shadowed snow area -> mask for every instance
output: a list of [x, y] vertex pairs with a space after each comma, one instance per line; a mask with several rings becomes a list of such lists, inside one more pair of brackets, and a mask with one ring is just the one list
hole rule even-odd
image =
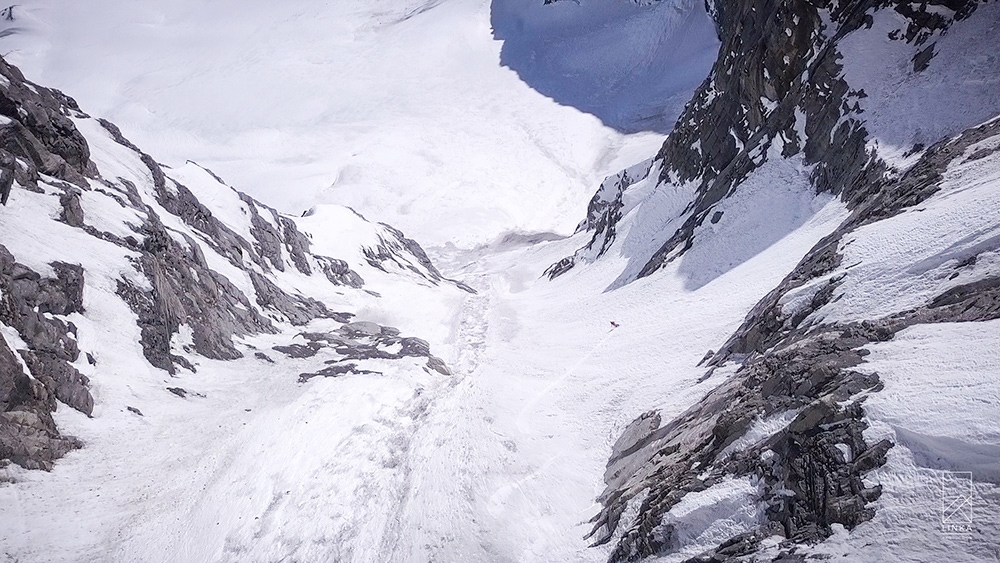
[[565, 0], [548, 4], [535, 0], [493, 0], [491, 16], [495, 36], [504, 41], [501, 53], [501, 64], [515, 71], [523, 81], [558, 103], [595, 115], [607, 126], [628, 133], [648, 131], [667, 134], [694, 90], [704, 79], [715, 60], [719, 46], [714, 26], [702, 0], [673, 0], [657, 2], [632, 2], [616, 0]]
[[[590, 2], [559, 32], [559, 44], [529, 44], [509, 30], [520, 20], [542, 17], [542, 23], [565, 17], [568, 6], [474, 0], [351, 0], [332, 2], [194, 1], [163, 2], [114, 0], [97, 4], [42, 0], [15, 8], [15, 22], [1, 22], [17, 32], [1, 39], [4, 52], [30, 79], [70, 92], [87, 111], [115, 122], [131, 140], [169, 166], [195, 159], [239, 188], [287, 213], [297, 214], [319, 203], [347, 204], [373, 220], [388, 222], [426, 245], [482, 243], [510, 230], [571, 232], [594, 188], [605, 176], [646, 157], [663, 141], [659, 134], [623, 135], [614, 129], [662, 131], [706, 74], [714, 52], [714, 32], [698, 0], [641, 9], [614, 1]], [[597, 71], [558, 83], [537, 83], [540, 74], [557, 73], [563, 80], [572, 70], [551, 67], [573, 50], [572, 65]], [[601, 31], [632, 39], [610, 52], [595, 43], [618, 39], [593, 35]], [[632, 90], [622, 116], [608, 115], [612, 99]], [[530, 53], [550, 53], [547, 66], [524, 70]], [[635, 112], [655, 117], [656, 126], [627, 126]], [[553, 30], [542, 28], [525, 30], [541, 41]], [[675, 14], [665, 28], [661, 21], [663, 9]], [[653, 65], [666, 51], [674, 54]]]

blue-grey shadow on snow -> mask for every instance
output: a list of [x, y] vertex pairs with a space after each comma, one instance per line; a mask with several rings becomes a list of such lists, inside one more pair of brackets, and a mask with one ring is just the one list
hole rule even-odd
[[626, 133], [645, 131], [668, 133], [696, 87], [706, 78], [717, 55], [719, 45], [713, 22], [705, 12], [703, 0], [646, 0], [638, 4], [627, 0], [562, 0], [546, 5], [540, 0], [492, 0], [491, 21], [495, 39], [503, 40], [500, 64], [511, 69], [529, 86], [560, 104], [573, 107], [597, 117], [607, 126]]

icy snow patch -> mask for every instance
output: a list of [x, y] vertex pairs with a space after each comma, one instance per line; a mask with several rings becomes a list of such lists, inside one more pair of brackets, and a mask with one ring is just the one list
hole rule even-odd
[[760, 523], [762, 516], [757, 500], [759, 496], [758, 485], [749, 477], [727, 478], [704, 491], [688, 493], [665, 515], [660, 526], [674, 525], [679, 551], [663, 558], [665, 562], [681, 561], [715, 547], [736, 535], [754, 530]]
[[[953, 164], [944, 175], [940, 191], [920, 205], [897, 215], [859, 228], [847, 235], [840, 245], [843, 266], [835, 272], [845, 274], [843, 282], [835, 291], [832, 302], [813, 314], [829, 322], [877, 318], [927, 304], [933, 297], [952, 287], [977, 281], [996, 269], [1000, 247], [1000, 154], [995, 153], [984, 158]], [[957, 269], [958, 265], [978, 255], [974, 266]]]
[[[876, 504], [875, 518], [849, 532], [839, 533], [813, 550], [860, 563], [943, 561], [987, 562], [996, 560], [996, 538], [1000, 536], [1000, 421], [996, 414], [1000, 409], [1000, 349], [1000, 321], [916, 325], [898, 333], [892, 341], [868, 345], [871, 354], [859, 369], [878, 373], [886, 389], [869, 396], [865, 403], [866, 416], [872, 425], [864, 434], [868, 441], [889, 438], [897, 444], [888, 452], [888, 463], [865, 477], [869, 485], [881, 484], [884, 492]], [[960, 495], [970, 498], [969, 511], [960, 513], [959, 522], [971, 520], [971, 525], [961, 529], [945, 528], [945, 508]], [[950, 480], [954, 472], [971, 472], [971, 491]]]
[[[856, 31], [843, 38], [838, 46], [843, 55], [845, 78], [852, 88], [864, 90], [868, 97], [858, 100], [864, 112], [865, 126], [877, 142], [880, 154], [891, 162], [899, 160], [917, 144], [928, 146], [1000, 113], [1000, 58], [997, 54], [997, 37], [1000, 32], [1000, 4], [989, 2], [980, 4], [972, 17], [954, 23], [945, 34], [932, 36], [922, 47], [887, 38], [889, 33], [906, 25], [906, 20], [892, 9], [883, 9], [875, 12], [873, 27]], [[928, 45], [934, 45], [934, 54], [929, 67], [921, 72], [914, 72], [912, 57]]]

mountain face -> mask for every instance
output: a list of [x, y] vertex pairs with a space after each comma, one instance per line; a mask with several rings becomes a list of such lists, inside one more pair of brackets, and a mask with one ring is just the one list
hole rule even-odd
[[[348, 291], [364, 295], [367, 285], [361, 274], [345, 260], [313, 252], [311, 237], [298, 229], [296, 221], [227, 186], [215, 174], [192, 163], [180, 170], [165, 169], [123, 137], [116, 125], [84, 114], [70, 97], [27, 81], [16, 68], [0, 61], [0, 112], [2, 116], [3, 243], [0, 247], [0, 316], [5, 338], [0, 340], [0, 457], [28, 469], [51, 469], [56, 460], [82, 443], [61, 433], [52, 416], [59, 402], [90, 417], [95, 406], [89, 379], [103, 370], [100, 352], [85, 345], [100, 327], [82, 325], [79, 316], [93, 308], [112, 309], [137, 337], [142, 356], [124, 359], [158, 368], [173, 376], [180, 370], [196, 372], [194, 356], [218, 360], [238, 360], [252, 349], [239, 341], [251, 335], [275, 334], [325, 318], [341, 325], [334, 331], [301, 333], [300, 341], [252, 353], [261, 361], [273, 363], [272, 354], [309, 359], [321, 352], [326, 361], [299, 378], [377, 372], [364, 369], [365, 360], [425, 359], [427, 367], [448, 375], [448, 369], [423, 340], [400, 335], [400, 330], [355, 318], [352, 312], [332, 311], [321, 302], [294, 289], [306, 280], [320, 287], [313, 294]], [[368, 233], [369, 243], [345, 251], [377, 274], [402, 276], [427, 285], [448, 284], [418, 245], [390, 226], [371, 224], [349, 211], [352, 231]], [[216, 202], [215, 212], [200, 201], [192, 189]], [[183, 398], [187, 392], [173, 386], [168, 391]]]
[[[686, 219], [648, 256], [636, 256], [642, 265], [629, 270], [615, 285], [648, 275], [691, 247], [697, 229], [707, 221], [718, 222], [715, 207], [767, 161], [799, 158], [817, 192], [839, 195], [852, 209], [875, 196], [887, 177], [899, 176], [897, 160], [914, 156], [934, 142], [991, 118], [999, 108], [990, 93], [993, 80], [969, 88], [962, 100], [968, 107], [945, 115], [934, 115], [951, 95], [945, 77], [964, 77], [972, 73], [989, 75], [996, 62], [977, 45], [991, 37], [993, 13], [980, 16], [961, 37], [947, 37], [951, 24], [969, 19], [981, 3], [969, 2], [938, 4], [848, 2], [825, 5], [746, 2], [710, 6], [723, 44], [711, 73], [692, 98], [655, 159], [657, 192], [691, 190], [694, 195], [681, 213]], [[593, 198], [581, 227], [594, 235], [580, 255], [563, 260], [551, 273], [565, 272], [574, 262], [603, 254], [616, 237], [623, 210], [625, 190], [646, 176], [633, 170], [617, 179], [609, 178]], [[872, 78], [880, 67], [892, 72], [900, 89], [913, 92], [893, 95], [897, 99], [869, 101], [868, 89], [887, 88]], [[941, 59], [935, 69], [925, 74], [935, 56]], [[896, 128], [887, 129], [886, 121], [899, 118]], [[942, 76], [922, 81], [938, 70]]]
[[[377, 139], [415, 137], [420, 155], [345, 144], [334, 152], [376, 151], [380, 158], [340, 170], [349, 187], [377, 190], [385, 162], [398, 167], [372, 201], [390, 202], [398, 185], [414, 184], [406, 199], [438, 214], [422, 220], [424, 231], [496, 228], [508, 218], [482, 210], [517, 209], [543, 225], [548, 202], [553, 178], [493, 195], [496, 162], [522, 164], [530, 173], [550, 167], [580, 181], [579, 162], [623, 160], [592, 139], [597, 121], [623, 131], [653, 130], [669, 134], [656, 155], [642, 155], [599, 185], [574, 236], [516, 231], [474, 249], [424, 248], [401, 231], [342, 206], [321, 204], [293, 217], [237, 190], [202, 165], [166, 166], [61, 92], [33, 83], [0, 58], [0, 555], [22, 561], [662, 561], [993, 561], [1000, 527], [1000, 354], [1000, 55], [1000, 2], [975, 0], [798, 2], [719, 0], [705, 3], [610, 0], [493, 0], [488, 30], [481, 2], [435, 1], [343, 6], [367, 15], [353, 37], [393, 48], [360, 55], [357, 100], [344, 88], [343, 107], [388, 104], [364, 81], [385, 73], [404, 94], [421, 47], [463, 51], [449, 71], [468, 83], [496, 53], [451, 44], [454, 27], [504, 41], [499, 61], [534, 89], [504, 130], [495, 125], [511, 76], [496, 77], [478, 120], [452, 107], [461, 134], [418, 135], [443, 107], [474, 96], [448, 91], [421, 109], [420, 126], [377, 121]], [[516, 131], [530, 148], [470, 144], [467, 164], [451, 148], [499, 131]], [[553, 131], [591, 118], [569, 108], [533, 130], [522, 122], [551, 110], [550, 101], [588, 112], [595, 123]], [[967, 511], [947, 513], [947, 492], [972, 493]], [[471, 178], [434, 182], [449, 160]], [[294, 29], [309, 11], [297, 6], [275, 29]], [[256, 119], [246, 100], [225, 109], [242, 121]], [[275, 7], [261, 3], [246, 8], [269, 23]], [[297, 57], [296, 45], [277, 35], [265, 39]], [[197, 68], [235, 74], [219, 57]], [[308, 24], [329, 36], [330, 13]], [[245, 39], [240, 18], [223, 37]], [[326, 144], [329, 129], [305, 129]], [[418, 222], [406, 203], [393, 212]], [[141, 28], [158, 29], [151, 9]], [[293, 180], [265, 191], [294, 190]]]
[[[992, 51], [1000, 18], [995, 2], [855, 2], [791, 3], [750, 0], [709, 4], [722, 44], [718, 60], [655, 158], [608, 178], [594, 196], [579, 230], [590, 233], [590, 241], [573, 255], [549, 267], [551, 279], [618, 250], [630, 261], [610, 290], [651, 275], [708, 244], [719, 269], [727, 269], [725, 250], [714, 244], [733, 215], [747, 211], [736, 202], [762, 182], [773, 184], [791, 179], [818, 194], [834, 194], [846, 208], [846, 218], [815, 245], [785, 279], [750, 311], [742, 325], [720, 349], [705, 356], [706, 380], [717, 369], [732, 365], [733, 375], [678, 418], [664, 422], [655, 411], [638, 418], [617, 441], [605, 472], [604, 506], [589, 536], [596, 544], [615, 543], [610, 562], [634, 561], [678, 552], [692, 523], [670, 512], [689, 497], [750, 477], [761, 512], [760, 521], [691, 561], [730, 561], [751, 555], [797, 561], [796, 551], [874, 518], [883, 488], [869, 477], [886, 464], [891, 448], [926, 451], [929, 442], [896, 444], [888, 437], [872, 438], [864, 401], [885, 388], [877, 373], [864, 368], [869, 344], [890, 341], [904, 329], [920, 324], [982, 322], [1000, 318], [1000, 273], [997, 262], [996, 212], [978, 198], [996, 190], [995, 160], [1000, 146], [1000, 104], [996, 95], [1000, 62]], [[907, 247], [923, 237], [872, 240], [873, 233], [895, 228], [919, 229], [941, 241], [921, 248]], [[960, 454], [935, 450], [934, 468], [958, 467]], [[975, 217], [974, 225], [949, 225], [937, 213]], [[774, 208], [771, 220], [782, 223], [785, 210]], [[767, 434], [754, 429], [771, 420]], [[926, 223], [913, 217], [927, 212]], [[863, 245], [870, 254], [851, 250]]]

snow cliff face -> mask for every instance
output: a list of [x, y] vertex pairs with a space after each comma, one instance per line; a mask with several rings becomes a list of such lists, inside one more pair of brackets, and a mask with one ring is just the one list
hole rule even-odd
[[[916, 324], [980, 322], [990, 332], [998, 315], [997, 214], [993, 205], [1000, 130], [999, 61], [991, 47], [1000, 26], [998, 5], [978, 2], [918, 3], [837, 2], [817, 4], [749, 1], [712, 4], [722, 43], [719, 59], [655, 158], [607, 179], [591, 202], [581, 229], [592, 233], [590, 243], [546, 271], [552, 279], [605, 255], [623, 254], [629, 261], [611, 289], [651, 275], [677, 260], [695, 289], [803, 223], [832, 194], [846, 207], [846, 218], [811, 250], [777, 288], [757, 304], [723, 348], [705, 357], [708, 379], [717, 368], [735, 369], [735, 374], [681, 416], [663, 425], [654, 411], [636, 420], [616, 444], [605, 475], [604, 509], [595, 518], [591, 538], [598, 544], [615, 542], [610, 561], [635, 561], [653, 556], [691, 555], [693, 522], [682, 507], [693, 496], [718, 493], [735, 480], [750, 479], [758, 514], [693, 560], [726, 561], [753, 554], [792, 557], [796, 551], [877, 517], [877, 507], [893, 505], [873, 476], [899, 475], [903, 459], [931, 446], [904, 430], [914, 418], [894, 412], [903, 430], [890, 431], [865, 408], [866, 401], [886, 387], [878, 372], [864, 366], [872, 344], [889, 341]], [[937, 450], [937, 459], [911, 462], [928, 469], [957, 468], [964, 453]], [[791, 183], [806, 191], [803, 210], [773, 194]], [[981, 436], [971, 432], [960, 439], [958, 451], [972, 450]], [[733, 240], [733, 231], [763, 240]]]
[[[359, 270], [431, 286], [454, 284], [441, 276], [418, 244], [390, 226], [372, 224], [350, 210], [322, 209], [313, 213], [328, 214], [326, 227], [339, 222], [351, 235], [343, 240], [317, 241], [343, 258], [316, 251], [313, 237], [299, 228], [297, 221], [233, 189], [208, 170], [191, 163], [180, 169], [166, 169], [123, 137], [112, 123], [85, 115], [70, 97], [27, 81], [17, 69], [0, 60], [0, 158], [3, 202], [0, 260], [0, 457], [29, 469], [51, 469], [54, 461], [81, 443], [61, 433], [52, 416], [59, 401], [89, 416], [95, 408], [88, 375], [104, 372], [100, 319], [111, 313], [122, 334], [135, 333], [136, 347], [124, 351], [116, 361], [141, 371], [159, 368], [169, 374], [196, 372], [198, 359], [235, 360], [254, 350], [242, 339], [261, 334], [279, 334], [324, 318], [332, 323], [323, 331], [306, 331], [300, 341], [253, 353], [260, 362], [271, 362], [275, 353], [294, 358], [314, 358], [318, 365], [299, 379], [355, 373], [377, 373], [365, 361], [423, 358], [427, 367], [446, 375], [450, 371], [422, 339], [401, 336], [398, 329], [356, 319], [351, 311], [331, 311], [327, 303], [376, 299]], [[189, 393], [177, 385], [168, 391], [183, 398]]]

